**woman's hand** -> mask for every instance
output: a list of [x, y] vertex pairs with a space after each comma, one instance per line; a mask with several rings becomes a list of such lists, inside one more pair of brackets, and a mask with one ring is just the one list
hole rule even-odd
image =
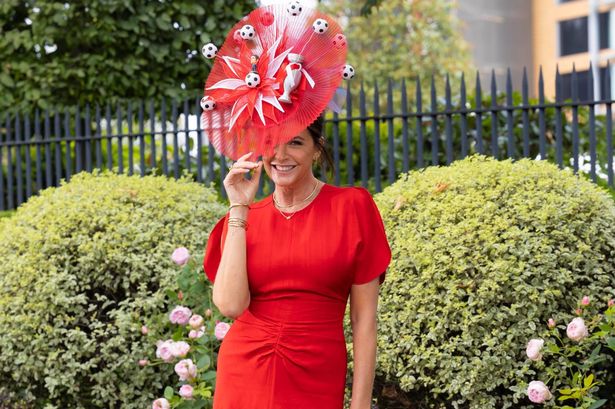
[[[263, 165], [263, 161], [255, 162], [246, 160], [253, 154], [250, 152], [238, 159], [232, 166], [225, 178], [223, 182], [228, 198], [231, 203], [238, 203], [251, 204], [255, 197], [258, 187]], [[250, 180], [246, 179], [244, 175], [254, 169], [254, 173]]]

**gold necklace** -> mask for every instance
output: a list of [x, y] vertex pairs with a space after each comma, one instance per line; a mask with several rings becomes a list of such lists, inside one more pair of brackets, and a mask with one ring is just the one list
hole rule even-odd
[[296, 206], [305, 202], [311, 199], [315, 193], [317, 188], [319, 184], [319, 181], [317, 180], [314, 188], [308, 197], [297, 203], [289, 206], [283, 206], [278, 203], [275, 197], [275, 194], [272, 194], [272, 198], [274, 203], [274, 206], [286, 220], [288, 220], [293, 217], [295, 213], [301, 209], [297, 210], [293, 212], [288, 215], [284, 214], [280, 208], [287, 208]]

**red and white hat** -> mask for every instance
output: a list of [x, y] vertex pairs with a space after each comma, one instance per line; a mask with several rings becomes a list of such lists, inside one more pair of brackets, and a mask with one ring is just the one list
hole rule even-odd
[[328, 105], [334, 111], [339, 111], [340, 82], [354, 77], [354, 68], [346, 63], [347, 43], [341, 29], [335, 20], [323, 13], [303, 7], [299, 1], [260, 7], [246, 16], [231, 29], [219, 51], [215, 45], [210, 43], [203, 46], [202, 53], [206, 58], [215, 60], [205, 86], [205, 95], [201, 101], [202, 110], [201, 127], [217, 151], [234, 160], [249, 152], [253, 152], [255, 157], [270, 154], [276, 145], [287, 142], [312, 123]]

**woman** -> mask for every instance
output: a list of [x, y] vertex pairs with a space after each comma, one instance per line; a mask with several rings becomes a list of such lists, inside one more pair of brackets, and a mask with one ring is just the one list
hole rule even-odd
[[[312, 164], [326, 156], [321, 118], [287, 143], [276, 146], [272, 155], [258, 162], [249, 161], [249, 154], [239, 157], [223, 182], [231, 204], [228, 214], [216, 225], [209, 238], [203, 267], [213, 285], [213, 301], [223, 315], [236, 320], [220, 346], [213, 409], [305, 409], [310, 408], [343, 409], [347, 361], [342, 318], [349, 297], [353, 338], [354, 368], [351, 409], [370, 409], [376, 357], [376, 315], [379, 286], [383, 281], [391, 255], [381, 218], [369, 192], [362, 188], [340, 188], [322, 182], [313, 175]], [[263, 200], [253, 203], [263, 168], [276, 186], [274, 192]], [[250, 181], [243, 176], [250, 171], [254, 172]]]

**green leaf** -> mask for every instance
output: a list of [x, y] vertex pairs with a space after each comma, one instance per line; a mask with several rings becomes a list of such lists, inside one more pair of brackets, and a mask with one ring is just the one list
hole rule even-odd
[[607, 399], [601, 399], [592, 403], [587, 409], [596, 409], [602, 406], [606, 403], [607, 403]]
[[14, 82], [9, 75], [8, 75], [4, 73], [0, 73], [0, 83], [8, 87], [14, 87], [15, 83]]
[[198, 359], [197, 363], [197, 367], [200, 369], [208, 369], [211, 364], [211, 359], [209, 355], [204, 355]]
[[187, 16], [180, 16], [178, 23], [185, 29], [187, 29], [191, 28], [191, 25], [189, 20]]
[[211, 381], [215, 379], [216, 377], [216, 371], [212, 370], [206, 372], [201, 375], [201, 379], [205, 381]]
[[585, 378], [584, 381], [584, 387], [587, 388], [592, 384], [594, 377], [594, 376], [595, 375], [591, 374]]
[[548, 344], [546, 350], [552, 353], [558, 353], [560, 352], [560, 348], [555, 344]]
[[174, 389], [169, 386], [167, 386], [164, 390], [164, 396], [167, 400], [171, 399], [174, 395]]

